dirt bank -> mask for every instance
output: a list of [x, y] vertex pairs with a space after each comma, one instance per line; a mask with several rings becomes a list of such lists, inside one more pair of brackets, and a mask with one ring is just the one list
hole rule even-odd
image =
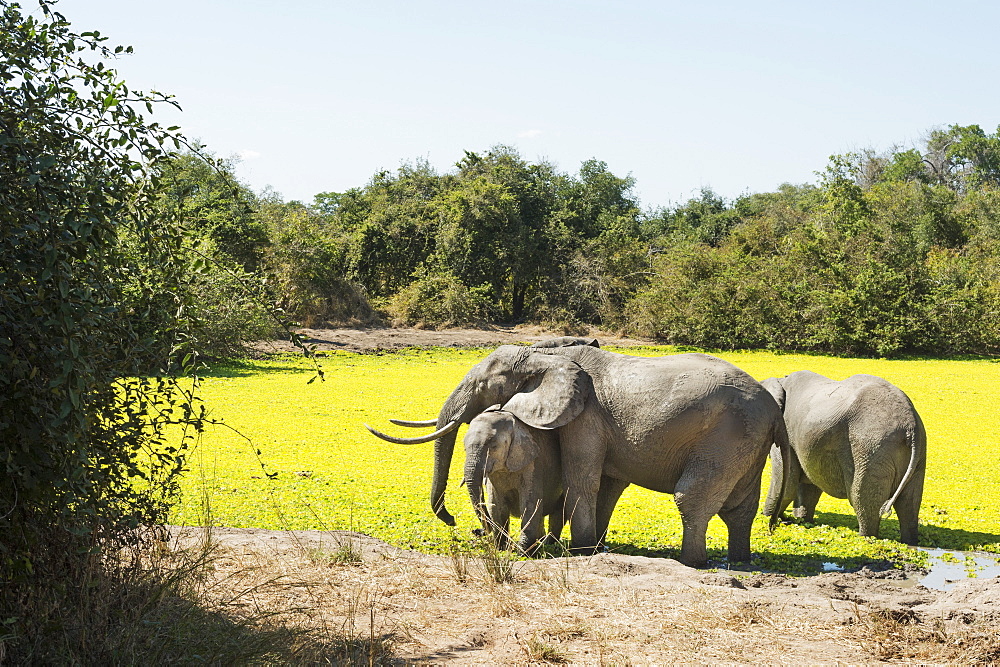
[[[439, 330], [404, 328], [371, 328], [305, 329], [297, 330], [307, 344], [319, 351], [338, 350], [361, 353], [398, 350], [408, 347], [492, 347], [506, 344], [531, 343], [562, 334], [549, 331], [537, 326], [521, 325], [514, 327], [497, 327], [489, 329], [464, 329], [460, 328]], [[652, 344], [652, 341], [622, 337], [608, 332], [594, 330], [585, 334], [599, 339], [602, 344], [621, 346]], [[296, 347], [287, 340], [261, 342], [255, 347], [262, 351], [296, 351]]]
[[[400, 663], [521, 664], [550, 661], [584, 664], [716, 663], [851, 664], [879, 662], [959, 663], [1000, 661], [1000, 579], [967, 580], [947, 592], [927, 590], [897, 572], [830, 573], [809, 577], [693, 570], [673, 560], [611, 554], [500, 564], [481, 555], [435, 556], [399, 549], [360, 533], [216, 528], [212, 537], [218, 544], [213, 571], [219, 594], [260, 612], [298, 613], [301, 622], [328, 633], [357, 638], [360, 647], [374, 643]], [[176, 543], [191, 544], [201, 531], [183, 528], [174, 532]]]

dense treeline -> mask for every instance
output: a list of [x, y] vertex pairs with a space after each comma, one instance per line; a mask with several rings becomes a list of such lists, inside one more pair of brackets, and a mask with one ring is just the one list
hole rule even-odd
[[776, 192], [749, 194], [729, 203], [707, 189], [683, 204], [643, 211], [632, 193], [633, 179], [614, 175], [602, 161], [589, 160], [572, 176], [547, 163], [528, 164], [514, 149], [500, 145], [484, 153], [467, 152], [452, 171], [441, 174], [422, 161], [375, 175], [366, 185], [340, 193], [321, 193], [309, 204], [254, 194], [236, 184], [228, 170], [213, 171], [192, 153], [176, 156], [173, 175], [182, 185], [164, 194], [164, 201], [183, 210], [197, 230], [242, 271], [266, 275], [275, 296], [293, 319], [307, 325], [384, 320], [425, 326], [531, 321], [571, 330], [592, 324], [675, 343], [724, 348], [768, 348], [866, 355], [992, 353], [1000, 347], [1000, 138], [975, 125], [931, 131], [923, 147], [834, 156], [816, 184], [783, 185]]
[[986, 134], [977, 126], [931, 132], [925, 151], [866, 152], [833, 157], [818, 186], [782, 187], [778, 192], [741, 197], [732, 207], [715, 206], [688, 230], [661, 235], [662, 251], [652, 260], [656, 276], [629, 301], [622, 322], [628, 329], [674, 341], [721, 347], [761, 347], [861, 354], [996, 352], [1000, 343], [1000, 192], [996, 188], [1000, 174], [1000, 137]]

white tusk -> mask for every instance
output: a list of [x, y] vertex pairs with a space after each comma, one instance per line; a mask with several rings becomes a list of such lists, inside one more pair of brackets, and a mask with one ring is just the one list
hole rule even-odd
[[431, 441], [440, 437], [454, 430], [460, 423], [456, 421], [450, 421], [447, 425], [428, 435], [411, 438], [401, 438], [387, 435], [375, 429], [367, 424], [363, 424], [372, 434], [384, 440], [398, 444], [418, 444]]
[[395, 419], [388, 419], [392, 423], [400, 426], [411, 427], [423, 427], [432, 426], [437, 423], [437, 418], [420, 421], [411, 421]]

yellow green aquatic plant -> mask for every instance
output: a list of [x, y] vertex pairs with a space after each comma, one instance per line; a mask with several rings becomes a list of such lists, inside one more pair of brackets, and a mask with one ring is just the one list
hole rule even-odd
[[[436, 348], [381, 354], [332, 353], [321, 360], [326, 380], [307, 384], [314, 372], [309, 362], [295, 356], [214, 366], [202, 379], [201, 392], [212, 415], [228, 425], [211, 427], [200, 440], [184, 482], [184, 496], [172, 519], [180, 524], [200, 522], [204, 497], [216, 525], [281, 529], [353, 529], [399, 545], [446, 553], [451, 539], [470, 535], [475, 523], [464, 489], [460, 488], [462, 454], [456, 452], [447, 503], [457, 514], [458, 528], [445, 527], [429, 510], [433, 445], [394, 445], [370, 436], [363, 422], [392, 432], [388, 417], [423, 419], [435, 417], [442, 403], [466, 372], [491, 350]], [[983, 549], [1000, 553], [1000, 429], [992, 392], [1000, 383], [1000, 364], [988, 359], [938, 360], [857, 359], [752, 351], [716, 353], [760, 379], [806, 368], [838, 380], [859, 372], [879, 375], [898, 385], [910, 396], [924, 420], [928, 434], [928, 467], [921, 513], [920, 544], [953, 549]], [[894, 515], [883, 521], [882, 540], [857, 536], [855, 517], [847, 501], [822, 496], [813, 526], [783, 525], [770, 534], [763, 519], [754, 528], [752, 548], [763, 558], [755, 567], [803, 572], [833, 561], [849, 568], [871, 560], [918, 561], [923, 557], [892, 539], [899, 536]], [[624, 493], [612, 521], [607, 543], [615, 550], [634, 554], [677, 556], [681, 539], [680, 521], [671, 497], [632, 486]], [[725, 554], [726, 530], [717, 517], [709, 527], [710, 557], [719, 559]], [[676, 353], [676, 348], [656, 346], [621, 351], [648, 357]]]

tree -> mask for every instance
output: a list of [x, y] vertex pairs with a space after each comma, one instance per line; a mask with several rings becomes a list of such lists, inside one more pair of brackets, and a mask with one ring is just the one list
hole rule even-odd
[[351, 238], [345, 278], [360, 285], [370, 296], [377, 298], [388, 297], [405, 287], [410, 277], [433, 251], [439, 220], [437, 198], [446, 185], [448, 179], [440, 177], [427, 162], [403, 165], [395, 174], [384, 172], [377, 173], [364, 188], [347, 192], [337, 198], [333, 220]]
[[235, 178], [233, 161], [216, 159], [202, 144], [196, 143], [190, 150], [172, 154], [158, 166], [157, 209], [160, 215], [177, 217], [195, 234], [210, 239], [215, 248], [226, 257], [237, 262], [246, 270], [253, 271], [259, 268], [260, 260], [268, 241], [265, 228], [255, 215], [260, 205], [256, 195]]
[[[185, 242], [178, 220], [154, 216], [159, 170], [184, 137], [142, 116], [156, 105], [173, 104], [168, 96], [131, 90], [105, 63], [130, 48], [108, 48], [99, 32], [75, 33], [50, 2], [40, 1], [36, 18], [8, 0], [0, 0], [0, 370], [0, 573], [5, 589], [0, 599], [10, 660], [24, 662], [32, 639], [58, 623], [82, 623], [68, 603], [84, 576], [122, 559], [122, 547], [150, 537], [138, 528], [163, 523], [184, 461], [184, 448], [203, 420], [189, 389], [173, 378], [187, 370], [194, 350], [187, 332], [193, 322], [186, 306], [194, 296], [184, 288], [195, 267], [191, 257], [177, 251]], [[26, 616], [25, 609], [65, 609], [62, 619]], [[168, 439], [165, 428], [173, 423], [188, 426], [182, 439]], [[45, 662], [45, 643], [38, 641], [32, 662]]]
[[298, 202], [285, 203], [278, 200], [263, 201], [258, 212], [267, 227], [270, 242], [264, 260], [264, 268], [278, 297], [278, 303], [287, 314], [302, 326], [313, 327], [335, 323], [370, 322], [376, 318], [362, 287], [348, 280], [348, 256], [351, 251], [351, 236], [335, 222], [335, 214], [323, 214], [321, 209], [305, 206]]
[[947, 147], [947, 154], [957, 165], [964, 175], [967, 183], [972, 187], [1000, 187], [1000, 128], [992, 135], [987, 134], [977, 125], [962, 126], [952, 125], [948, 130], [954, 141]]
[[463, 235], [467, 240], [468, 255], [462, 261], [465, 268], [454, 272], [468, 285], [477, 286], [486, 283], [492, 286], [498, 311], [515, 320], [519, 320], [524, 316], [525, 306], [543, 271], [551, 249], [550, 239], [546, 232], [546, 223], [555, 204], [555, 169], [547, 163], [530, 165], [512, 148], [500, 145], [492, 148], [484, 155], [468, 152], [459, 163], [455, 182], [448, 194], [450, 201], [445, 208], [451, 215], [451, 228], [464, 230]]
[[645, 223], [645, 227], [653, 234], [662, 238], [694, 241], [717, 247], [740, 220], [739, 213], [727, 204], [725, 200], [714, 192], [711, 188], [705, 187], [700, 190], [699, 195], [669, 209], [662, 210]]

